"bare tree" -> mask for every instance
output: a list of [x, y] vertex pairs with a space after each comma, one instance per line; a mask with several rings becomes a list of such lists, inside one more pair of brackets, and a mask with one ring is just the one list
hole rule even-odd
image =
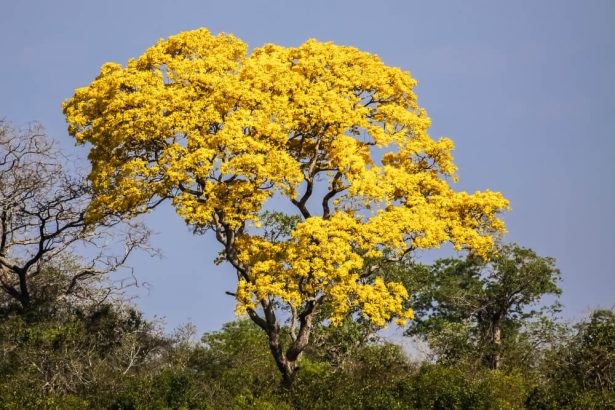
[[33, 302], [34, 287], [52, 286], [56, 288], [56, 297], [104, 298], [113, 290], [110, 285], [104, 289], [92, 287], [92, 283], [125, 266], [127, 259], [136, 249], [147, 248], [149, 232], [142, 224], [129, 224], [117, 218], [110, 217], [90, 225], [87, 220], [86, 212], [91, 196], [88, 180], [66, 165], [72, 161], [61, 153], [39, 124], [34, 124], [25, 129], [16, 129], [4, 120], [0, 120], [0, 288], [4, 294], [27, 309]]

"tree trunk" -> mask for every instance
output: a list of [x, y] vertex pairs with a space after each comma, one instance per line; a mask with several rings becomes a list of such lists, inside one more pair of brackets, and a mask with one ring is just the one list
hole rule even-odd
[[271, 328], [269, 326], [265, 330], [268, 336], [269, 346], [277, 366], [282, 376], [282, 381], [284, 386], [291, 386], [295, 371], [297, 367], [296, 362], [298, 360], [289, 360], [284, 353], [282, 343], [280, 339], [280, 330], [278, 326], [275, 326]]
[[278, 368], [282, 376], [282, 386], [288, 388], [292, 384], [298, 365], [299, 356], [308, 345], [312, 329], [313, 316], [316, 306], [316, 302], [312, 302], [308, 303], [303, 312], [298, 316], [299, 324], [299, 330], [297, 334], [291, 334], [290, 344], [285, 351], [281, 337], [281, 330], [275, 314], [273, 304], [266, 299], [261, 301], [265, 318], [260, 317], [254, 310], [248, 310], [249, 317], [260, 327], [267, 333], [269, 347]]
[[491, 370], [498, 370], [501, 366], [501, 341], [502, 335], [501, 322], [498, 318], [492, 322], [491, 327], [491, 341], [489, 349], [490, 350], [488, 363]]
[[494, 346], [493, 367], [491, 367], [495, 370], [499, 370], [501, 363], [501, 327], [498, 322], [494, 328], [494, 334], [493, 338]]
[[19, 280], [20, 294], [19, 301], [23, 309], [28, 309], [30, 305], [30, 297], [27, 280], [27, 272], [20, 272], [18, 276], [19, 276]]

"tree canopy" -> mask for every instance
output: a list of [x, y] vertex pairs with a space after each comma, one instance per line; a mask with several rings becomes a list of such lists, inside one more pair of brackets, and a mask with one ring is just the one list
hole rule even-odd
[[[109, 214], [135, 215], [150, 210], [168, 198], [180, 216], [198, 232], [213, 231], [223, 250], [223, 257], [236, 269], [238, 312], [245, 312], [268, 334], [271, 349], [283, 374], [292, 374], [298, 356], [308, 343], [315, 311], [327, 304], [330, 324], [340, 324], [348, 314], [358, 311], [378, 326], [395, 319], [403, 323], [413, 312], [404, 305], [409, 291], [399, 282], [385, 281], [379, 273], [386, 261], [396, 259], [418, 248], [433, 248], [447, 242], [485, 257], [493, 246], [493, 235], [504, 232], [504, 225], [497, 215], [509, 205], [499, 192], [455, 192], [450, 185], [456, 179], [450, 138], [432, 139], [428, 133], [430, 119], [412, 91], [417, 82], [409, 73], [384, 64], [377, 56], [352, 48], [310, 40], [292, 49], [271, 44], [247, 52], [247, 45], [230, 34], [211, 35], [205, 28], [163, 39], [127, 65], [106, 63], [93, 83], [79, 90], [63, 105], [70, 132], [80, 143], [90, 143], [91, 180], [95, 195], [88, 214], [93, 221]], [[265, 206], [287, 211], [292, 206], [301, 217], [290, 232], [274, 240], [265, 236], [259, 216]], [[279, 322], [274, 313], [280, 302], [288, 306], [292, 316], [291, 343], [283, 353]]]
[[[545, 339], [545, 333], [553, 323], [544, 313], [557, 311], [560, 305], [556, 297], [552, 304], [544, 305], [543, 297], [557, 296], [562, 292], [558, 286], [560, 275], [553, 258], [539, 256], [532, 250], [513, 244], [498, 244], [489, 261], [470, 256], [464, 259], [440, 259], [430, 266], [411, 266], [416, 273], [410, 280], [411, 285], [416, 291], [412, 302], [417, 317], [409, 329], [409, 333], [428, 340], [433, 351], [441, 362], [461, 364], [468, 359], [496, 370], [504, 364], [510, 367], [518, 367], [527, 362], [531, 362], [531, 352], [538, 351], [537, 346], [529, 341], [522, 343], [522, 338]], [[542, 334], [533, 335], [537, 330]]]

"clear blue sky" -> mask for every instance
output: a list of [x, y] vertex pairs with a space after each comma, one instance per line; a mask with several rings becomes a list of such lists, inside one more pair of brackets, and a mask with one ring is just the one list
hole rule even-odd
[[[67, 133], [60, 105], [76, 88], [88, 84], [107, 60], [122, 63], [139, 55], [159, 38], [200, 27], [236, 34], [253, 48], [269, 42], [294, 47], [309, 38], [349, 45], [377, 54], [389, 65], [402, 67], [419, 80], [419, 102], [433, 118], [432, 136], [450, 136], [456, 143], [455, 157], [461, 179], [456, 188], [471, 191], [488, 188], [500, 191], [511, 201], [512, 211], [506, 216], [509, 232], [507, 239], [556, 258], [563, 273], [565, 316], [578, 319], [594, 306], [612, 307], [615, 303], [614, 239], [615, 215], [615, 1], [383, 1], [378, 4], [373, 1], [174, 1], [5, 1], [0, 6], [0, 116], [20, 125], [33, 120], [41, 121], [64, 148], [83, 158], [87, 154], [83, 148], [75, 148]], [[210, 237], [194, 237], [170, 209], [161, 209], [147, 219], [159, 234], [153, 242], [165, 252], [162, 261], [139, 257], [131, 261], [140, 280], [151, 283], [151, 292], [142, 294], [138, 303], [149, 316], [165, 316], [170, 328], [190, 319], [202, 331], [215, 329], [233, 317], [233, 301], [223, 291], [235, 289], [231, 270], [214, 266], [212, 260], [218, 249]]]

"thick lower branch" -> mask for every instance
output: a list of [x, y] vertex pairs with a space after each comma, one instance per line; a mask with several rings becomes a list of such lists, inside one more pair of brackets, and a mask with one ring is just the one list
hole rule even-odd
[[25, 308], [29, 307], [30, 303], [30, 295], [28, 287], [27, 278], [27, 271], [23, 271], [18, 273], [19, 281], [20, 296], [19, 301], [24, 309]]
[[268, 337], [269, 347], [277, 366], [281, 373], [285, 384], [291, 384], [296, 368], [296, 360], [292, 361], [288, 360], [283, 350], [283, 346], [281, 338], [281, 330], [275, 314], [273, 305], [269, 299], [264, 299], [260, 301], [265, 315], [266, 328], [265, 329]]
[[267, 322], [262, 318], [258, 315], [254, 309], [248, 308], [247, 311], [248, 315], [253, 322], [266, 332], [268, 332]]
[[304, 310], [298, 317], [298, 331], [296, 335], [291, 335], [291, 344], [285, 352], [284, 347], [282, 330], [276, 316], [274, 305], [270, 299], [267, 298], [259, 301], [264, 313], [264, 318], [258, 315], [254, 309], [247, 310], [250, 319], [263, 329], [267, 335], [269, 348], [281, 374], [284, 384], [289, 385], [291, 384], [298, 367], [297, 363], [300, 355], [308, 345], [313, 325], [313, 317], [315, 310], [319, 302], [315, 301], [309, 302]]
[[308, 345], [313, 327], [313, 317], [317, 308], [322, 301], [322, 299], [314, 300], [307, 303], [305, 308], [298, 318], [299, 320], [299, 329], [294, 339], [286, 352], [286, 358], [290, 361], [296, 361], [299, 357], [299, 356]]
[[307, 219], [311, 217], [310, 213], [306, 206], [306, 204], [312, 193], [313, 187], [313, 181], [311, 177], [306, 178], [306, 191], [299, 201], [295, 200], [296, 199], [291, 199], [291, 201], [299, 210], [304, 218]]

